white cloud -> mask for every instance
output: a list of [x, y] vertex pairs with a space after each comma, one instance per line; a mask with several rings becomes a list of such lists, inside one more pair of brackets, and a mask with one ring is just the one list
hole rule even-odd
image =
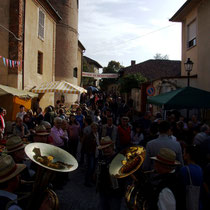
[[[79, 31], [80, 35], [79, 37], [86, 49], [86, 55], [95, 59], [104, 66], [111, 60], [115, 60], [122, 62], [126, 65], [129, 65], [131, 59], [136, 59], [140, 62], [146, 59], [151, 59], [157, 53], [168, 54], [170, 59], [180, 59], [181, 52], [181, 32], [179, 24], [159, 31], [156, 30], [163, 28], [173, 23], [169, 22], [167, 16], [166, 11], [159, 12], [159, 16], [154, 14], [157, 9], [158, 3], [152, 6], [152, 2], [135, 0], [85, 0], [80, 3], [79, 17]], [[185, 0], [179, 0], [180, 2]], [[157, 31], [152, 33], [152, 31]]]

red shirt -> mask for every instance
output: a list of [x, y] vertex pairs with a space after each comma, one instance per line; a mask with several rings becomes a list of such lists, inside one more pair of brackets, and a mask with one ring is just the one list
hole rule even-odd
[[119, 141], [121, 146], [128, 145], [131, 143], [131, 129], [129, 125], [127, 128], [121, 127], [121, 125], [119, 125], [118, 128]]
[[0, 129], [1, 127], [4, 134], [5, 125], [4, 118], [1, 114], [0, 116]]

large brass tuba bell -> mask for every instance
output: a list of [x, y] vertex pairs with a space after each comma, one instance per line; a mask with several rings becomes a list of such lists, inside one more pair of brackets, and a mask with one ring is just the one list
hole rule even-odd
[[145, 158], [145, 154], [146, 152], [143, 146], [132, 146], [125, 149], [118, 153], [112, 161], [110, 165], [109, 171], [110, 175], [115, 177], [116, 178], [121, 178], [126, 177], [132, 174], [139, 169], [143, 162]]
[[[48, 186], [50, 181], [52, 181], [55, 176], [56, 172], [69, 172], [74, 170], [78, 167], [78, 163], [76, 159], [70, 154], [64, 150], [58, 147], [49, 144], [41, 143], [30, 143], [32, 144], [28, 144], [25, 148], [25, 152], [28, 157], [34, 162], [38, 165], [36, 175], [36, 179], [33, 188], [28, 209], [32, 210], [36, 210], [39, 209], [43, 201], [43, 198], [47, 191], [48, 193], [49, 191]], [[56, 167], [58, 166], [62, 165], [61, 166], [63, 167]], [[45, 160], [48, 160], [47, 163]], [[40, 160], [44, 160], [44, 161], [40, 161]], [[57, 204], [54, 206], [58, 206]]]

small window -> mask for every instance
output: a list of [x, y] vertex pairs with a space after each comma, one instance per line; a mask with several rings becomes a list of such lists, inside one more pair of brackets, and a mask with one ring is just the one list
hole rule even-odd
[[44, 27], [45, 19], [45, 15], [42, 11], [42, 10], [39, 9], [39, 20], [38, 33], [38, 37], [43, 40], [44, 40]]
[[77, 72], [78, 70], [76, 66], [73, 70], [73, 76], [77, 78]]
[[43, 53], [39, 51], [38, 54], [37, 68], [37, 73], [42, 74], [43, 74]]
[[196, 22], [194, 19], [194, 21], [190, 23], [187, 27], [188, 32], [186, 33], [188, 33], [187, 46], [189, 48], [190, 48], [196, 45]]

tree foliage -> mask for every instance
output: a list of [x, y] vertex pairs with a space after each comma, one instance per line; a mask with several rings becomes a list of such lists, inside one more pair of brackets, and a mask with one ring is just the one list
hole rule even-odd
[[[95, 81], [95, 79], [90, 77], [82, 77], [82, 80], [83, 86], [87, 86], [87, 85], [91, 86], [94, 85]], [[83, 71], [86, 72], [94, 72], [94, 70], [93, 66], [92, 66], [89, 64], [88, 63], [86, 60], [87, 59], [83, 59]]]
[[[105, 66], [103, 69], [103, 73], [118, 73], [118, 71], [122, 68], [123, 68], [119, 62], [115, 61], [113, 61], [113, 60], [109, 62], [106, 68]], [[107, 90], [108, 86], [112, 84], [117, 82], [117, 79], [109, 78], [103, 78], [102, 80], [101, 78], [99, 85], [102, 90]]]
[[103, 69], [103, 73], [116, 73], [122, 68], [123, 68], [119, 62], [115, 61], [114, 62], [113, 60], [109, 62], [107, 67], [104, 67]]
[[132, 88], [139, 88], [141, 84], [147, 81], [147, 79], [143, 76], [140, 74], [129, 74], [119, 79], [118, 84], [119, 82], [119, 86], [120, 92], [124, 93], [128, 93], [130, 92]]
[[162, 60], [169, 60], [169, 56], [166, 54], [167, 55], [163, 55], [160, 53], [156, 53], [154, 57], [154, 59], [159, 60], [157, 59]]

